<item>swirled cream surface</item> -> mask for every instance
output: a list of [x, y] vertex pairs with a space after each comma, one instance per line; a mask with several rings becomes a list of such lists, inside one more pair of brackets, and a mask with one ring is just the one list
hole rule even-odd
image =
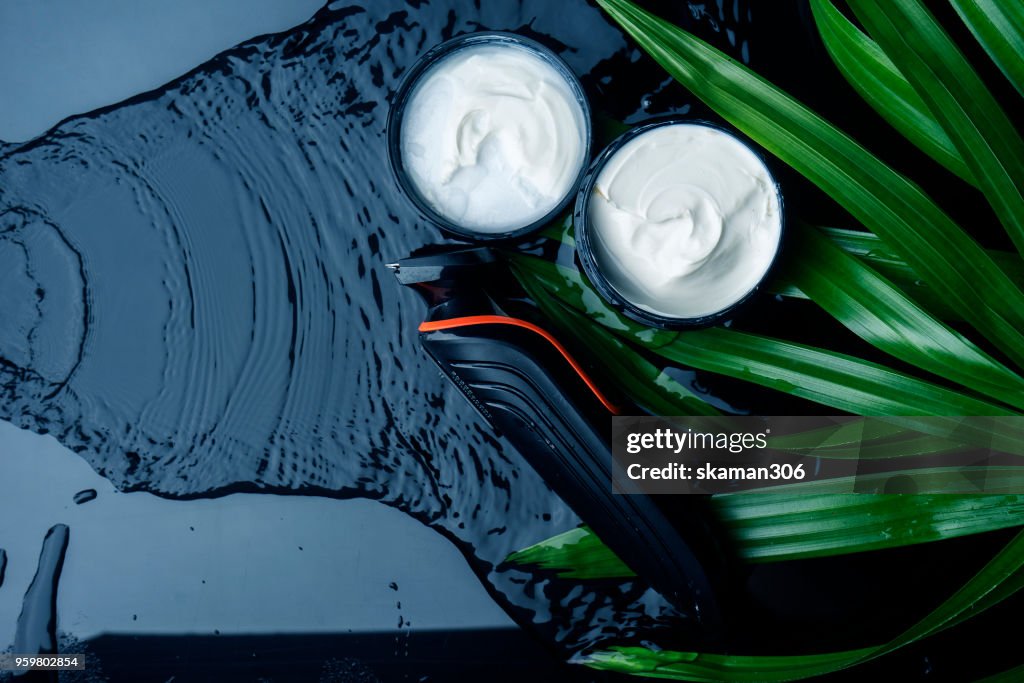
[[519, 229], [544, 217], [558, 205], [572, 189], [586, 158], [585, 113], [565, 76], [535, 51], [510, 43], [497, 43], [466, 46], [439, 60], [424, 73], [410, 95], [401, 123], [401, 153], [406, 172], [422, 196], [439, 214], [461, 227], [484, 233], [498, 233]]
[[768, 270], [779, 247], [781, 232], [781, 206], [776, 186], [763, 162], [743, 143], [723, 131], [703, 125], [679, 123], [655, 127], [631, 139], [609, 158], [598, 173], [589, 201], [589, 222], [595, 260], [610, 285], [638, 308], [671, 318], [696, 318], [718, 313], [740, 300], [756, 286]]

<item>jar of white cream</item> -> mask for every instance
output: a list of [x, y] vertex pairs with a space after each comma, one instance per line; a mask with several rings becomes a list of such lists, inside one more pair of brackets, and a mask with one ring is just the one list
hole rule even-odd
[[388, 113], [388, 154], [400, 186], [427, 218], [459, 236], [474, 239], [505, 239], [521, 236], [548, 223], [570, 202], [586, 169], [590, 143], [590, 116], [588, 103], [578, 79], [561, 59], [542, 45], [513, 33], [478, 33], [461, 36], [433, 48], [410, 69]]
[[732, 134], [716, 126], [700, 122], [670, 120], [639, 126], [622, 135], [597, 158], [585, 177], [576, 201], [574, 221], [582, 267], [600, 294], [623, 313], [642, 323], [670, 329], [711, 325], [722, 320], [752, 296], [769, 271], [780, 248], [783, 226], [782, 197], [772, 175], [758, 154]]

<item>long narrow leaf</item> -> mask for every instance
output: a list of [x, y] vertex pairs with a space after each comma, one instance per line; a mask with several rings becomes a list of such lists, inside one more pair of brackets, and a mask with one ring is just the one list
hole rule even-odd
[[[1024, 532], [1020, 532], [966, 584], [925, 618], [879, 649], [878, 655], [884, 654], [911, 643], [938, 631], [959, 624], [1014, 594], [1024, 587]], [[998, 599], [992, 599], [994, 595], [998, 595]]]
[[1024, 365], [1024, 293], [1013, 284], [980, 247], [913, 183], [890, 168], [852, 139], [775, 86], [694, 36], [644, 11], [627, 0], [598, 0], [599, 4], [674, 77], [709, 106], [773, 154], [806, 176], [897, 251], [954, 309], [1016, 362]]
[[1024, 408], [1024, 380], [959, 334], [932, 317], [898, 289], [862, 262], [849, 255], [813, 229], [801, 228], [798, 232], [797, 254], [790, 261], [789, 272], [796, 285], [814, 301], [861, 338], [887, 353], [915, 366], [1018, 408]]
[[[960, 453], [978, 446], [939, 437], [929, 434], [920, 434], [912, 431], [908, 433], [901, 426], [898, 428], [899, 435], [889, 439], [873, 439], [855, 440], [847, 445], [815, 449], [814, 455], [823, 459], [879, 460]], [[788, 435], [781, 440], [789, 443], [778, 444], [776, 438], [769, 438], [770, 448], [803, 454], [807, 452], [807, 447], [800, 444], [809, 442], [803, 439], [814, 438], [813, 430], [808, 433]], [[1016, 454], [1024, 454], [1021, 449], [1017, 449]]]
[[591, 579], [622, 578], [634, 577], [635, 573], [587, 527], [577, 527], [513, 553], [506, 558], [506, 562], [523, 566], [535, 566], [543, 569], [555, 571], [562, 578]]
[[950, 171], [972, 185], [975, 180], [956, 147], [911, 85], [874, 41], [853, 24], [828, 0], [811, 0], [811, 8], [822, 40], [833, 61], [848, 82], [872, 108], [912, 143]]
[[[1024, 467], [990, 468], [986, 474], [991, 493], [979, 494], [970, 474], [940, 469], [913, 475], [923, 476], [931, 490], [946, 489], [942, 494], [899, 495], [851, 492], [851, 482], [848, 478], [781, 487], [776, 492], [724, 494], [712, 497], [712, 510], [725, 533], [730, 548], [739, 556], [751, 562], [777, 562], [856, 553], [928, 543], [1024, 525], [1024, 495], [997, 492], [1019, 491], [1024, 483]], [[508, 560], [518, 564], [530, 564], [558, 572], [560, 576], [585, 579], [633, 576], [633, 572], [587, 528], [578, 528], [545, 540], [510, 555]], [[862, 477], [868, 490], [873, 486], [872, 477]], [[891, 475], [877, 475], [879, 483]]]
[[975, 37], [1021, 95], [1024, 95], [1024, 4], [1011, 0], [950, 0], [954, 8]]
[[[633, 402], [655, 415], [719, 415], [719, 411], [685, 387], [667, 375], [664, 371], [645, 359], [627, 344], [591, 322], [586, 337], [592, 354], [604, 364], [606, 373], [617, 378], [622, 389], [629, 392]], [[568, 324], [582, 330], [589, 322], [583, 315], [561, 306], [559, 312]], [[628, 385], [620, 378], [628, 378]]]
[[660, 355], [676, 363], [749, 381], [844, 411], [865, 415], [1010, 415], [1015, 413], [994, 404], [959, 393], [859, 358], [793, 342], [728, 329], [712, 328], [682, 335], [674, 342], [655, 351]]
[[[946, 488], [947, 493], [907, 495], [851, 493], [851, 482], [847, 480], [813, 482], [811, 486], [789, 487], [789, 491], [721, 495], [713, 498], [713, 508], [734, 541], [741, 556], [753, 562], [769, 562], [846, 554], [925, 543], [1024, 525], [1024, 496], [1013, 494], [970, 494], [961, 492], [978, 490], [969, 473], [936, 470], [914, 474], [931, 480], [929, 486], [935, 489]], [[1019, 491], [1024, 475], [1022, 468], [1001, 468], [988, 470], [994, 488]], [[862, 477], [866, 490], [873, 490], [872, 477]], [[878, 475], [879, 483], [888, 476]]]
[[582, 325], [588, 328], [586, 340], [592, 356], [602, 364], [602, 375], [615, 383], [618, 390], [629, 397], [634, 403], [653, 414], [662, 415], [713, 415], [719, 412], [691, 391], [668, 376], [660, 369], [645, 359], [616, 337], [582, 317], [566, 325], [562, 324], [565, 318], [575, 314], [557, 306], [556, 302], [542, 291], [538, 283], [516, 271], [516, 262], [512, 260], [512, 268], [524, 288], [541, 310], [557, 325], [567, 332], [569, 327]]
[[560, 300], [655, 353], [675, 363], [748, 381], [823, 404], [842, 411], [865, 415], [1013, 415], [1010, 410], [855, 357], [801, 344], [723, 328], [714, 328], [677, 333], [671, 342], [660, 341], [652, 347], [644, 336], [649, 329], [626, 319], [604, 303], [580, 273], [535, 257], [520, 256], [515, 258], [519, 270], [534, 278]]
[[719, 682], [761, 681], [768, 682], [797, 680], [827, 674], [875, 659], [944, 629], [954, 626], [1009, 597], [1024, 587], [1024, 532], [1016, 537], [961, 589], [916, 624], [887, 643], [871, 648], [813, 655], [779, 656], [747, 656], [678, 652], [637, 647], [615, 647], [578, 658], [578, 662], [595, 668], [675, 680]]
[[[873, 233], [835, 228], [822, 228], [823, 232], [836, 244], [846, 252], [856, 256], [897, 286], [934, 315], [944, 320], [957, 321], [962, 319], [941, 295], [921, 280], [919, 275], [897, 254]], [[1018, 254], [995, 250], [988, 250], [988, 254], [1001, 270], [1019, 287], [1024, 289], [1024, 262]], [[772, 292], [789, 297], [808, 298], [783, 271], [771, 284]]]
[[1010, 418], [993, 418], [985, 424], [977, 418], [971, 418], [972, 428], [966, 434], [962, 428], [965, 422], [955, 418], [947, 418], [937, 421], [928, 419], [900, 417], [861, 422], [855, 421], [837, 429], [832, 426], [784, 435], [773, 435], [767, 440], [770, 449], [825, 459], [883, 460], [924, 456], [950, 455], [960, 453], [996, 450], [1009, 454], [1024, 456], [1022, 417]]
[[1024, 664], [1013, 668], [976, 681], [975, 683], [1018, 683], [1024, 679]]
[[[920, 276], [900, 257], [891, 250], [885, 243], [872, 233], [835, 228], [822, 228], [823, 232], [834, 242], [846, 251], [863, 259], [889, 279], [903, 284], [918, 281]], [[1024, 288], [1024, 261], [1019, 254], [996, 250], [987, 250], [988, 255], [999, 268], [1019, 287]]]
[[954, 143], [1020, 253], [1024, 255], [1024, 141], [956, 44], [920, 0], [858, 0], [850, 5], [867, 30], [916, 90]]

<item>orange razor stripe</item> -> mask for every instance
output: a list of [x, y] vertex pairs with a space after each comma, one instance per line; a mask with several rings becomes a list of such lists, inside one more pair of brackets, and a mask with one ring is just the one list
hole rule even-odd
[[552, 335], [542, 328], [530, 322], [515, 318], [496, 315], [480, 315], [453, 318], [444, 320], [422, 322], [418, 328], [420, 332], [427, 332], [445, 330], [484, 324], [499, 324], [515, 326], [529, 330], [541, 336], [554, 346], [605, 408], [614, 415], [618, 415], [620, 411], [600, 390], [579, 363], [572, 357], [564, 346]]

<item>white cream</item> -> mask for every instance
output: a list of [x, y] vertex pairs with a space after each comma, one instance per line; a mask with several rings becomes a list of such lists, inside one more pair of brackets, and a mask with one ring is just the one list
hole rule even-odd
[[523, 227], [544, 217], [560, 203], [571, 190], [585, 161], [585, 114], [566, 77], [549, 62], [532, 50], [507, 43], [468, 45], [441, 59], [424, 73], [407, 102], [401, 129], [401, 153], [406, 171], [420, 193], [439, 214], [459, 226], [484, 233], [500, 233]]
[[717, 313], [739, 301], [757, 285], [769, 268], [778, 249], [781, 235], [781, 213], [778, 192], [765, 165], [749, 148], [728, 133], [707, 126], [684, 123], [659, 126], [638, 135], [614, 153], [602, 167], [589, 200], [589, 223], [598, 267], [614, 289], [639, 308], [668, 317], [695, 318]]

